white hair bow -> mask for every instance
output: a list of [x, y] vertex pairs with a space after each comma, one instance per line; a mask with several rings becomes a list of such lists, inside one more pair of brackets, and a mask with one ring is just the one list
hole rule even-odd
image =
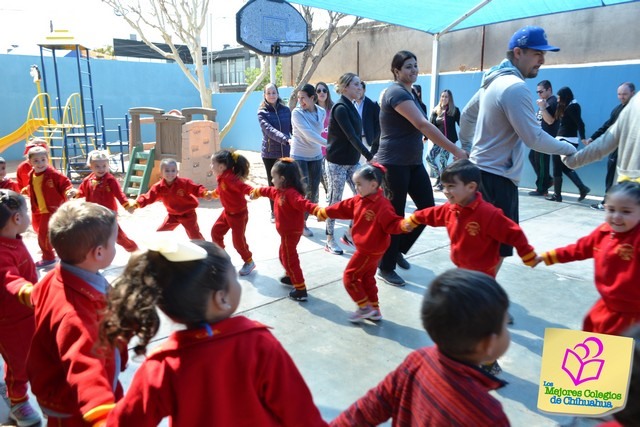
[[145, 246], [150, 250], [156, 251], [163, 255], [168, 260], [172, 262], [182, 262], [200, 260], [207, 258], [207, 251], [203, 248], [189, 241], [184, 241], [176, 238], [175, 234], [168, 232], [157, 232]]

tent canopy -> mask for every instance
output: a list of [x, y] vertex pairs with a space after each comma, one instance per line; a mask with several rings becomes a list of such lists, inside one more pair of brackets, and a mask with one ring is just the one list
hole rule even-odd
[[[590, 8], [633, 2], [638, 0], [447, 0], [301, 0], [288, 0], [289, 2], [338, 12], [411, 28], [436, 35], [444, 30], [452, 31], [513, 20]], [[465, 15], [477, 10], [464, 20]]]

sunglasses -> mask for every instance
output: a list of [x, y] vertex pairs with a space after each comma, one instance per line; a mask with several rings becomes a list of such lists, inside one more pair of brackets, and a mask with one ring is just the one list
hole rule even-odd
[[540, 94], [546, 91], [544, 90], [537, 90], [536, 93], [538, 94]]
[[323, 88], [318, 88], [316, 91], [316, 93], [328, 93], [328, 90]]

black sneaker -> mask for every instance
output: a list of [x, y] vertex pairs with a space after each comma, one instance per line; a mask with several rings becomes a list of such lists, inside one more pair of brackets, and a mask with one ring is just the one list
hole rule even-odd
[[355, 246], [352, 240], [352, 237], [349, 236], [345, 233], [341, 238], [340, 240], [346, 245], [352, 247], [354, 247]]
[[489, 374], [494, 376], [499, 375], [502, 371], [502, 369], [496, 360], [495, 362], [485, 365], [480, 365], [481, 369], [488, 373]]
[[293, 286], [293, 284], [290, 277], [286, 275], [284, 276], [282, 276], [279, 280], [281, 284], [289, 286]]
[[595, 204], [591, 204], [590, 207], [592, 209], [600, 211], [604, 211], [604, 205], [602, 203], [599, 203]]
[[376, 277], [389, 284], [393, 286], [401, 287], [405, 285], [405, 281], [393, 270], [388, 271], [379, 269], [377, 271]]
[[546, 192], [543, 193], [536, 190], [528, 192], [529, 197], [530, 196], [546, 196], [549, 194]]
[[293, 289], [289, 294], [289, 298], [296, 301], [307, 301], [308, 297], [307, 290], [305, 289], [300, 289], [302, 290], [297, 289]]
[[405, 259], [402, 253], [398, 253], [396, 260], [396, 262], [397, 266], [405, 270], [407, 270], [411, 268], [411, 266], [409, 262]]

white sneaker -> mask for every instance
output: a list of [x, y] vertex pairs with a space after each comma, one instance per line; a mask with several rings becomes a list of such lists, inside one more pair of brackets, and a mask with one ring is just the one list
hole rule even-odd
[[338, 255], [342, 255], [343, 251], [333, 238], [333, 236], [328, 236], [326, 245], [325, 246], [325, 251], [326, 251], [332, 254]]
[[22, 427], [27, 427], [35, 425], [40, 423], [41, 419], [39, 415], [33, 408], [27, 400], [11, 407], [9, 416], [11, 420], [16, 422], [17, 426]]

